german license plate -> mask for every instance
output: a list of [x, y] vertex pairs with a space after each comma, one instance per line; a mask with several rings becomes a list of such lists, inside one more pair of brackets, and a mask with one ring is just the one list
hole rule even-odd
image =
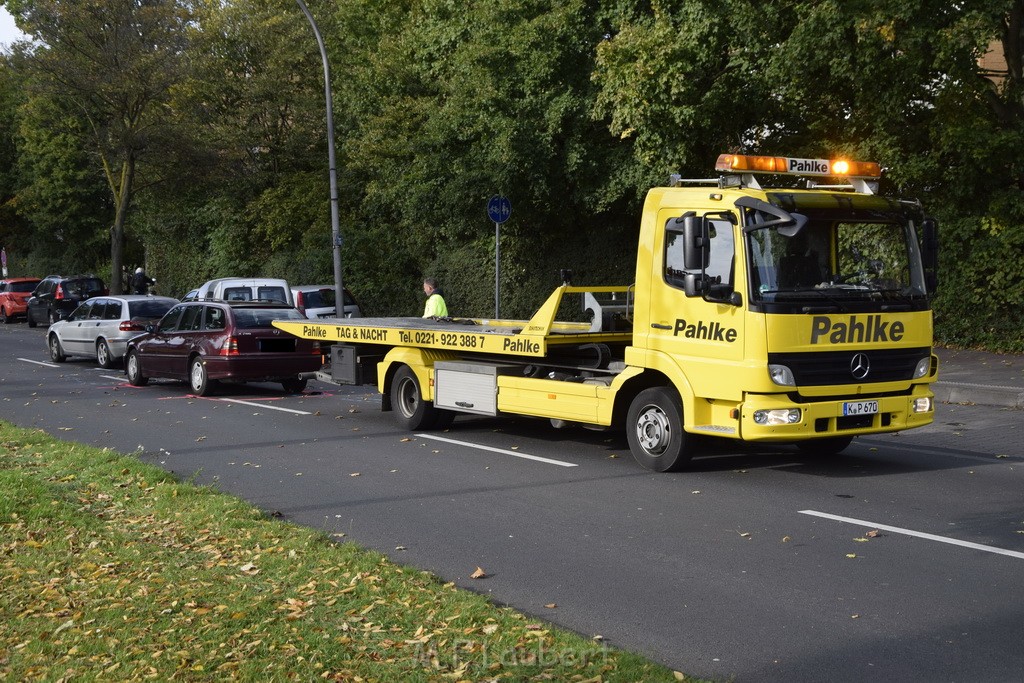
[[843, 402], [843, 416], [857, 416], [861, 415], [874, 414], [878, 413], [878, 401], [859, 401], [855, 402]]

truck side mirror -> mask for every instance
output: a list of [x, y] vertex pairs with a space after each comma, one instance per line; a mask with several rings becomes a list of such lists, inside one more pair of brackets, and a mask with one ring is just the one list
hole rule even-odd
[[705, 270], [710, 262], [710, 248], [709, 225], [707, 217], [687, 216], [684, 219], [684, 269], [689, 270]]
[[687, 297], [695, 297], [702, 296], [710, 291], [711, 282], [711, 278], [702, 273], [697, 273], [689, 272], [684, 275], [684, 292]]
[[938, 286], [939, 248], [938, 221], [932, 218], [926, 218], [922, 224], [922, 235], [923, 239], [922, 254], [926, 288], [929, 294], [934, 294]]

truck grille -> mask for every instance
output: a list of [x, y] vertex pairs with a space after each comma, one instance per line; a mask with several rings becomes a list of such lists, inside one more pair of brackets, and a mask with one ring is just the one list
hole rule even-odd
[[[793, 373], [797, 386], [822, 386], [838, 384], [871, 384], [912, 379], [914, 369], [919, 361], [930, 356], [930, 349], [926, 347], [905, 349], [850, 350], [806, 353], [768, 353], [768, 363], [788, 366]], [[859, 377], [854, 374], [854, 366], [864, 362], [864, 358], [854, 358], [861, 354], [867, 359], [868, 369], [866, 376]]]

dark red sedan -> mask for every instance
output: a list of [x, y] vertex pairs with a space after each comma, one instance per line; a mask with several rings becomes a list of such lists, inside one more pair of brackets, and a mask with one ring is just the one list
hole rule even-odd
[[144, 386], [151, 377], [186, 380], [194, 394], [201, 396], [209, 395], [221, 380], [238, 382], [255, 381], [280, 382], [287, 393], [301, 393], [308, 383], [305, 376], [320, 369], [322, 364], [321, 350], [318, 342], [295, 337], [272, 326], [271, 321], [283, 319], [306, 320], [296, 309], [280, 303], [193, 301], [176, 305], [154, 326], [147, 327], [147, 333], [130, 340], [125, 357], [125, 371], [131, 385]]

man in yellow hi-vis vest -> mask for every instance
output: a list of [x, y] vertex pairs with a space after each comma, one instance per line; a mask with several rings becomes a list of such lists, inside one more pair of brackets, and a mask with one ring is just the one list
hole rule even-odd
[[440, 317], [448, 317], [448, 312], [447, 307], [441, 290], [435, 278], [431, 277], [426, 277], [423, 282], [423, 290], [427, 297], [423, 318]]

